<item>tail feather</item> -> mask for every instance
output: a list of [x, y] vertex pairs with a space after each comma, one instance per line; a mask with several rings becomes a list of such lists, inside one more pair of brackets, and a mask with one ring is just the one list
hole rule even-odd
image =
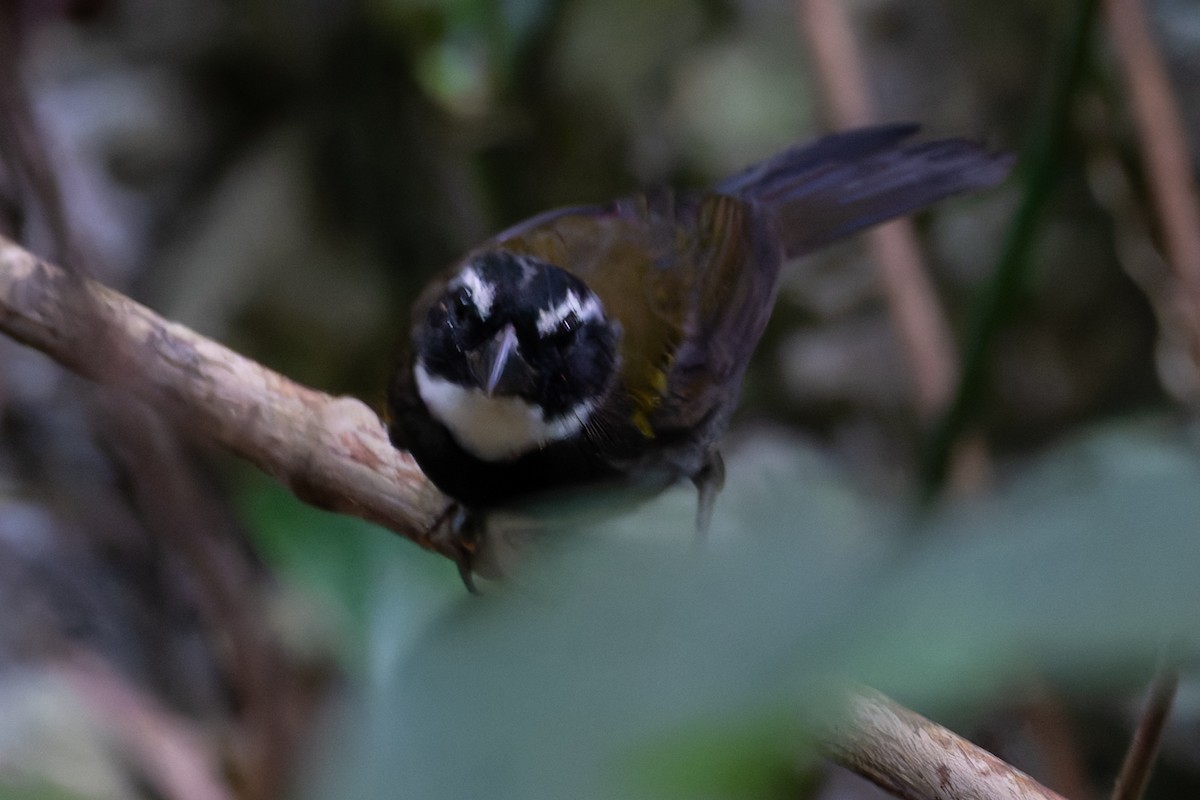
[[776, 219], [787, 257], [797, 256], [866, 227], [911, 212], [954, 194], [990, 187], [1006, 179], [1014, 161], [1010, 155], [991, 153], [979, 144], [959, 139], [918, 142], [904, 142], [917, 131], [917, 125], [888, 125], [833, 134], [808, 145], [792, 148], [716, 185], [720, 193], [733, 194], [770, 210]]

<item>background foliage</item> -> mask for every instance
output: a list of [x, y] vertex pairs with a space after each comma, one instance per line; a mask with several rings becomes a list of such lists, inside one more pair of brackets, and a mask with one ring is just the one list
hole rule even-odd
[[[1015, 211], [1032, 184], [1045, 181], [1048, 201], [1033, 213], [1025, 272], [1003, 293], [961, 435], [980, 436], [988, 464], [968, 487], [920, 507], [922, 470], [936, 427], [915, 412], [910, 372], [863, 242], [844, 243], [793, 265], [729, 438], [730, 474], [711, 540], [696, 548], [690, 535], [694, 493], [681, 489], [627, 516], [547, 537], [508, 583], [467, 598], [449, 566], [381, 530], [306, 508], [267, 480], [211, 453], [205, 463], [273, 577], [258, 577], [270, 628], [292, 659], [319, 672], [319, 711], [285, 767], [294, 797], [724, 797], [865, 796], [868, 786], [822, 779], [814, 745], [846, 686], [862, 681], [981, 739], [1003, 756], [1050, 783], [1067, 773], [1093, 790], [1109, 783], [1130, 726], [1127, 706], [1165, 651], [1188, 667], [1200, 638], [1196, 622], [1200, 469], [1191, 419], [1200, 379], [1162, 306], [1165, 277], [1122, 86], [1099, 27], [1076, 28], [1080, 3], [859, 0], [845, 5], [860, 39], [881, 118], [920, 120], [929, 136], [966, 135], [1028, 155], [1037, 135], [1058, 140], [1049, 163], [1026, 159], [1004, 188], [947, 203], [917, 220], [932, 276], [961, 347], [967, 350]], [[160, 311], [306, 383], [380, 404], [393, 348], [407, 327], [407, 304], [430, 274], [485, 235], [545, 207], [610, 198], [658, 182], [697, 186], [827, 128], [822, 94], [789, 3], [762, 0], [394, 0], [322, 1], [117, 0], [86, 3], [26, 3], [21, 13], [22, 73], [74, 227], [94, 254], [98, 274]], [[18, 746], [35, 724], [0, 713], [0, 774], [18, 775], [0, 797], [130, 796], [61, 779], [72, 749], [52, 749], [44, 765]], [[1195, 148], [1200, 144], [1200, 11], [1184, 0], [1151, 3]], [[1195, 688], [1188, 670], [1157, 795], [1197, 789]], [[24, 423], [16, 443], [85, 461], [52, 425]], [[1061, 83], [1073, 32], [1090, 45], [1073, 80]], [[0, 687], [30, 697], [27, 673], [9, 670]], [[44, 363], [7, 377], [19, 399]]]

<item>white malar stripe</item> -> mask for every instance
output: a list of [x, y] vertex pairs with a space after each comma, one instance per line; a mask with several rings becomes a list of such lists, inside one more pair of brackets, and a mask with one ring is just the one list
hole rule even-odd
[[552, 309], [543, 309], [539, 314], [537, 322], [538, 333], [544, 336], [553, 332], [563, 320], [573, 312], [578, 316], [581, 321], [588, 321], [600, 318], [603, 314], [598, 299], [593, 295], [589, 295], [582, 303], [574, 291], [568, 290], [565, 299]]
[[469, 389], [429, 374], [420, 362], [413, 368], [419, 394], [432, 415], [448, 429], [460, 446], [483, 461], [498, 461], [510, 459], [578, 433], [593, 409], [593, 403], [583, 403], [561, 416], [546, 421], [541, 409], [517, 398], [488, 396], [480, 389]]
[[490, 314], [495, 297], [495, 286], [481, 277], [474, 267], [469, 267], [460, 274], [458, 281], [461, 285], [468, 289], [481, 319], [487, 319]]

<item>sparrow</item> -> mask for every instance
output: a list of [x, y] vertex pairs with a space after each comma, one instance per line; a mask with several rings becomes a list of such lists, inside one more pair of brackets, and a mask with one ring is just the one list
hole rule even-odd
[[737, 403], [744, 372], [772, 312], [784, 263], [883, 220], [914, 212], [947, 196], [997, 185], [1008, 175], [1014, 159], [963, 139], [912, 141], [918, 125], [895, 124], [846, 131], [791, 147], [700, 192], [653, 189], [608, 203], [552, 209], [509, 228], [472, 250], [433, 280], [412, 306], [412, 323], [388, 389], [389, 433], [394, 446], [409, 451], [432, 482], [456, 502], [461, 574], [471, 588], [472, 563], [488, 513], [606, 485], [647, 497], [687, 478], [699, 489], [697, 528], [705, 530], [725, 474], [718, 446]]

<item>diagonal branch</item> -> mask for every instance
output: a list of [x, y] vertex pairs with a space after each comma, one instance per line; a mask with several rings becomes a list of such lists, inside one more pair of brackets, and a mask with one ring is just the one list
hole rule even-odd
[[825, 749], [833, 760], [898, 797], [909, 800], [1065, 800], [1060, 796], [997, 757], [948, 730], [872, 691], [864, 689], [850, 698], [847, 719], [827, 739]]
[[1179, 284], [1179, 302], [1192, 328], [1194, 357], [1200, 357], [1200, 197], [1194, 177], [1185, 124], [1179, 104], [1171, 88], [1167, 67], [1154, 39], [1145, 4], [1139, 0], [1104, 0], [1109, 34], [1116, 49], [1127, 87], [1126, 98], [1138, 129], [1140, 146], [1148, 183], [1161, 231], [1165, 253]]
[[[956, 349], [950, 326], [939, 304], [937, 293], [925, 264], [911, 219], [901, 218], [869, 230], [867, 237], [904, 354], [912, 371], [916, 410], [923, 420], [932, 420], [943, 412], [952, 398], [958, 370]], [[864, 61], [849, 20], [846, 5], [838, 0], [795, 0], [793, 8], [799, 30], [812, 52], [815, 72], [825, 89], [824, 94], [837, 127], [846, 129], [875, 123], [878, 117], [869, 88]]]
[[73, 371], [102, 384], [119, 387], [183, 423], [199, 440], [216, 442], [243, 457], [288, 486], [300, 499], [322, 508], [356, 516], [387, 527], [426, 548], [458, 560], [453, 542], [433, 529], [448, 502], [425, 478], [413, 460], [390, 444], [382, 421], [362, 401], [347, 397], [333, 397], [298, 384], [178, 324], [163, 319], [149, 309], [104, 286], [41, 261], [11, 241], [0, 237], [0, 331], [41, 351]]
[[[957, 348], [949, 322], [942, 309], [911, 218], [898, 218], [870, 230], [866, 236], [899, 341], [912, 374], [914, 408], [921, 421], [933, 422], [949, 408], [960, 376]], [[815, 76], [821, 81], [832, 118], [841, 129], [874, 123], [878, 116], [867, 79], [863, 54], [851, 25], [847, 5], [839, 0], [792, 0], [797, 27], [812, 54]], [[979, 488], [990, 472], [989, 455], [981, 434], [962, 438], [951, 458], [951, 483], [955, 489], [968, 491]]]

